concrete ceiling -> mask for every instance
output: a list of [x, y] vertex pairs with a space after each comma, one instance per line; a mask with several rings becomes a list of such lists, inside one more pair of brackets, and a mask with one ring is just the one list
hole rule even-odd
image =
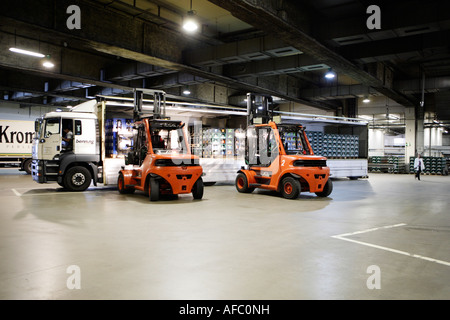
[[[450, 121], [448, 102], [450, 83], [450, 2], [446, 0], [412, 1], [318, 0], [192, 0], [192, 8], [203, 25], [197, 35], [186, 35], [180, 27], [191, 4], [191, 0], [41, 0], [5, 0], [0, 2], [0, 80], [1, 100], [11, 101], [27, 105], [72, 105], [98, 95], [127, 95], [134, 86], [165, 90], [173, 99], [222, 105], [239, 105], [242, 96], [250, 91], [274, 95], [285, 101], [296, 102], [325, 110], [336, 111], [349, 99], [356, 99], [365, 95], [384, 96], [403, 106], [415, 107], [419, 114], [424, 111], [418, 106], [423, 93], [425, 97], [425, 110], [437, 113], [439, 120]], [[56, 67], [50, 71], [42, 67], [39, 59], [12, 53], [8, 49], [13, 46], [41, 52], [50, 56]], [[381, 30], [369, 30], [366, 25], [368, 5], [377, 4], [381, 9]], [[78, 5], [81, 15], [81, 29], [69, 29], [66, 22], [72, 14], [66, 12], [70, 5]], [[329, 81], [322, 76], [330, 67], [338, 73], [337, 79]], [[182, 93], [187, 87], [192, 94], [188, 97]]]

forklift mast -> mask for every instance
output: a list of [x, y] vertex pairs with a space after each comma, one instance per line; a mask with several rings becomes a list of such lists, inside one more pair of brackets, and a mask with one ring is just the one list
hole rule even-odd
[[151, 114], [153, 119], [161, 119], [165, 117], [166, 94], [164, 91], [147, 89], [140, 88], [136, 88], [134, 91], [134, 110], [133, 115], [135, 121], [141, 120], [144, 115], [143, 106], [144, 98], [144, 94], [151, 95], [153, 96], [153, 110]]
[[273, 119], [273, 98], [269, 95], [264, 95], [251, 93], [247, 93], [247, 126], [255, 124], [266, 124]]

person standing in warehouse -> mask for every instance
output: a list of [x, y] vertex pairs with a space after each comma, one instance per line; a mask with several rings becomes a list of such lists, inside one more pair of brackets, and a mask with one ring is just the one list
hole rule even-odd
[[422, 159], [420, 154], [419, 153], [417, 157], [414, 161], [414, 169], [416, 172], [415, 178], [417, 178], [420, 182], [420, 178], [421, 172], [425, 170], [425, 167], [423, 159]]

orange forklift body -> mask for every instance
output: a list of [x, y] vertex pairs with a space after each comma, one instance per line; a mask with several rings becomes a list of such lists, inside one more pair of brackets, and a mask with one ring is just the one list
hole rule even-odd
[[[170, 146], [167, 145], [161, 148], [157, 148], [156, 145], [160, 141], [155, 141], [155, 136], [152, 132], [154, 129], [155, 124], [160, 126], [166, 124], [176, 127], [176, 121], [156, 120], [145, 118], [135, 124], [141, 127], [142, 133], [142, 138], [141, 145], [143, 150], [136, 150], [137, 153], [144, 151], [141, 160], [126, 167], [119, 172], [118, 187], [120, 193], [131, 193], [135, 190], [139, 190], [149, 195], [151, 201], [158, 200], [160, 195], [167, 194], [171, 194], [175, 195], [193, 193], [194, 199], [200, 199], [203, 194], [202, 168], [199, 164], [199, 158], [191, 154], [189, 149], [188, 140], [183, 130], [182, 140], [184, 144], [182, 152], [170, 150]], [[178, 129], [183, 127], [183, 123], [179, 122]]]
[[253, 128], [257, 129], [271, 128], [273, 133], [273, 141], [276, 141], [277, 152], [276, 156], [272, 158], [270, 162], [264, 165], [253, 164], [249, 164], [247, 168], [239, 171], [235, 182], [237, 190], [244, 193], [251, 192], [256, 188], [266, 189], [282, 193], [285, 198], [296, 199], [301, 192], [308, 192], [315, 193], [319, 196], [328, 196], [332, 190], [332, 184], [330, 178], [330, 168], [326, 166], [326, 157], [318, 156], [314, 155], [310, 144], [302, 127], [298, 125], [299, 131], [303, 136], [302, 139], [305, 145], [304, 151], [294, 155], [288, 155], [282, 141], [279, 130], [275, 122], [271, 121], [267, 124], [254, 125]]

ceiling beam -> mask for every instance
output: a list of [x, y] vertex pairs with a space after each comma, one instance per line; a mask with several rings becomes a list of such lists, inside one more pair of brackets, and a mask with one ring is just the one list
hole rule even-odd
[[366, 7], [361, 6], [361, 12], [353, 17], [347, 17], [344, 19], [334, 19], [326, 17], [314, 21], [314, 35], [322, 41], [333, 40], [328, 43], [335, 45], [344, 45], [353, 41], [368, 41], [393, 37], [399, 37], [448, 29], [450, 28], [450, 2], [447, 0], [432, 0], [428, 1], [394, 1], [386, 1], [380, 5], [382, 15], [381, 22], [382, 20], [381, 30], [368, 30], [366, 26], [366, 20], [368, 16], [365, 11]]
[[[298, 27], [298, 22], [305, 14], [306, 10], [302, 10], [299, 6], [290, 6], [289, 10], [285, 10], [281, 7], [275, 7], [274, 3], [279, 5], [290, 4], [290, 2], [278, 2], [255, 0], [208, 0], [211, 2], [227, 10], [233, 15], [245, 22], [258, 27], [264, 30], [269, 34], [275, 35], [288, 44], [314, 57], [321, 62], [330, 66], [336, 71], [347, 75], [357, 81], [368, 86], [372, 86], [377, 90], [403, 105], [408, 106], [416, 105], [416, 101], [412, 101], [401, 94], [384, 85], [383, 82], [354, 64], [336, 52], [330, 49], [310, 35], [308, 29]], [[296, 16], [298, 19], [288, 19]]]
[[[43, 3], [30, 0], [22, 0], [19, 7], [7, 2], [0, 2], [0, 19], [4, 24], [0, 27], [11, 32], [16, 29], [26, 33], [30, 37], [41, 37], [41, 41], [46, 41], [50, 43], [65, 43], [69, 46], [88, 51], [93, 50], [100, 54], [123, 58], [178, 71], [187, 73], [227, 85], [233, 88], [272, 95], [319, 108], [330, 110], [330, 106], [312, 101], [306, 101], [285, 91], [278, 91], [262, 85], [256, 85], [230, 78], [218, 73], [202, 70], [197, 67], [186, 65], [183, 61], [182, 51], [199, 44], [191, 43], [182, 35], [139, 20], [110, 11], [88, 1], [78, 0], [83, 14], [83, 24], [81, 30], [68, 30], [66, 26], [67, 15], [64, 10], [74, 1], [64, 0], [58, 1], [58, 7], [54, 7], [53, 1], [47, 1]], [[7, 64], [7, 66], [22, 69], [27, 69], [18, 64]], [[68, 76], [72, 79], [78, 65], [73, 65], [74, 71]], [[39, 70], [39, 72], [52, 76], [52, 72]], [[91, 82], [96, 85], [102, 85], [98, 79]], [[43, 14], [41, 18], [35, 19], [39, 14]], [[53, 75], [63, 77], [62, 73]]]

